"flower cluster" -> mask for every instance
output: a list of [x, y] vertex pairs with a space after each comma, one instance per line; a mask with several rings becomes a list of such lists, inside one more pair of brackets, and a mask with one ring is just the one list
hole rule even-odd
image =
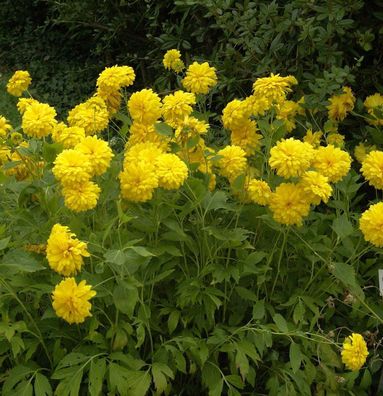
[[27, 90], [32, 80], [28, 71], [24, 71], [20, 70], [16, 71], [10, 79], [7, 84], [7, 90], [11, 95], [19, 97], [23, 94], [23, 92]]
[[163, 59], [163, 64], [165, 68], [165, 69], [174, 71], [177, 73], [181, 72], [184, 68], [185, 66], [181, 58], [181, 54], [179, 50], [173, 49], [171, 49], [166, 52]]

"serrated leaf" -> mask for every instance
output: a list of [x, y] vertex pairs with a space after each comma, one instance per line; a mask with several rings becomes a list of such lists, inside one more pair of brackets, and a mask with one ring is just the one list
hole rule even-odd
[[223, 191], [217, 191], [212, 194], [207, 194], [202, 202], [202, 204], [203, 208], [207, 211], [220, 209], [227, 208], [228, 206], [227, 201], [228, 197], [226, 193]]
[[3, 258], [0, 264], [0, 271], [6, 271], [8, 275], [11, 271], [13, 273], [22, 272], [28, 272], [30, 273], [43, 270], [45, 269], [32, 254], [19, 249], [14, 249], [7, 252]]
[[118, 310], [126, 314], [130, 317], [132, 317], [135, 307], [139, 297], [137, 288], [133, 285], [126, 283], [117, 285], [114, 289], [113, 294], [113, 300], [115, 305]]
[[353, 227], [351, 223], [347, 218], [345, 215], [342, 215], [334, 219], [332, 226], [333, 229], [336, 233], [338, 237], [342, 239], [352, 234], [354, 231]]
[[43, 375], [40, 373], [36, 373], [35, 377], [34, 388], [35, 396], [49, 396], [53, 394], [52, 389], [48, 379]]

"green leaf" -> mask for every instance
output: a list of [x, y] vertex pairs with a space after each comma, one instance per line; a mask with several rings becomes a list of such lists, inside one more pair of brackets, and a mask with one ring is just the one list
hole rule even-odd
[[258, 300], [254, 306], [253, 307], [253, 311], [252, 316], [253, 314], [253, 319], [258, 320], [263, 318], [265, 314], [265, 309], [264, 300]]
[[295, 374], [298, 371], [301, 365], [302, 357], [300, 346], [294, 342], [292, 342], [291, 341], [289, 354], [292, 370]]
[[257, 302], [258, 300], [257, 296], [251, 291], [243, 287], [239, 286], [238, 285], [235, 289], [238, 295], [245, 300], [254, 301], [252, 302]]
[[113, 300], [115, 305], [118, 310], [126, 314], [131, 318], [133, 315], [134, 309], [139, 297], [137, 288], [133, 285], [132, 285], [125, 282], [118, 285], [114, 288], [113, 295]]
[[237, 388], [242, 389], [244, 388], [244, 384], [240, 376], [236, 375], [229, 375], [225, 376], [225, 378], [229, 383]]
[[7, 252], [3, 258], [0, 264], [0, 271], [9, 274], [10, 272], [14, 273], [21, 272], [28, 272], [30, 273], [43, 270], [45, 269], [32, 254], [19, 249], [14, 249]]
[[333, 229], [336, 233], [338, 237], [342, 239], [352, 234], [354, 231], [353, 227], [351, 223], [347, 218], [344, 214], [334, 219], [332, 226]]
[[162, 363], [155, 362], [152, 366], [152, 371], [153, 381], [155, 385], [157, 392], [160, 394], [166, 390], [167, 386], [167, 377], [174, 379], [174, 375], [171, 369], [166, 365]]
[[169, 332], [171, 335], [176, 328], [177, 327], [180, 316], [180, 312], [177, 310], [173, 310], [170, 314], [168, 318], [168, 326]]
[[159, 122], [154, 124], [154, 126], [157, 133], [164, 136], [171, 137], [173, 136], [173, 128], [169, 125], [163, 122]]
[[350, 288], [350, 290], [361, 298], [363, 298], [364, 294], [358, 283], [356, 279], [355, 271], [352, 265], [341, 262], [337, 263], [333, 263], [333, 269], [332, 274], [346, 286]]
[[279, 314], [275, 314], [273, 317], [273, 319], [279, 330], [284, 333], [288, 332], [288, 328], [286, 320]]
[[212, 210], [227, 208], [228, 206], [227, 201], [228, 197], [226, 193], [223, 191], [217, 191], [212, 194], [211, 193], [207, 194], [202, 202], [202, 205], [206, 212]]
[[16, 366], [10, 370], [7, 374], [7, 375], [6, 379], [2, 388], [2, 394], [3, 396], [7, 396], [16, 395], [15, 391], [14, 390], [17, 385], [18, 384], [22, 381], [26, 379], [27, 376], [31, 376], [34, 372], [35, 371], [30, 368], [25, 366], [19, 365], [20, 366]]
[[36, 373], [35, 377], [34, 388], [35, 396], [49, 396], [53, 394], [52, 389], [48, 379], [43, 375], [40, 373]]
[[51, 144], [47, 143], [44, 143], [42, 149], [42, 154], [45, 161], [49, 163], [52, 163], [55, 159], [58, 154], [63, 151], [63, 145], [59, 143], [55, 143]]
[[109, 250], [105, 252], [104, 257], [107, 262], [110, 262], [119, 265], [123, 265], [126, 261], [127, 259], [125, 253], [121, 250]]
[[0, 242], [0, 250], [4, 250], [7, 246], [11, 238], [12, 237], [6, 237], [8, 238], [1, 239]]
[[147, 257], [154, 256], [154, 254], [149, 251], [144, 247], [140, 246], [133, 246], [129, 249], [131, 249], [137, 253], [139, 255], [143, 257]]
[[89, 373], [89, 383], [88, 387], [90, 396], [97, 396], [101, 395], [103, 382], [106, 371], [106, 361], [105, 357], [100, 359], [94, 359], [91, 361]]

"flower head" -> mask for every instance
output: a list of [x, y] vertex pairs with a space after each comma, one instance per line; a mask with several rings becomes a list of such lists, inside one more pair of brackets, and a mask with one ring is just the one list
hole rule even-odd
[[87, 158], [90, 163], [91, 167], [91, 174], [97, 176], [101, 175], [106, 172], [110, 165], [113, 153], [107, 142], [99, 139], [95, 136], [88, 136], [75, 146], [75, 150], [84, 154]]
[[188, 176], [188, 169], [186, 165], [177, 155], [173, 154], [162, 154], [157, 157], [155, 164], [156, 172], [158, 177], [159, 187], [161, 187], [168, 190], [177, 189], [184, 183]]
[[98, 91], [97, 96], [99, 96], [105, 103], [108, 112], [110, 117], [114, 116], [119, 110], [121, 105], [122, 97], [122, 95], [120, 91], [108, 92], [110, 91]]
[[250, 201], [263, 206], [268, 205], [269, 202], [272, 195], [272, 192], [269, 185], [265, 181], [256, 179], [251, 179], [245, 186], [247, 196]]
[[109, 93], [113, 93], [120, 90], [122, 87], [126, 87], [132, 85], [135, 79], [135, 74], [133, 68], [129, 66], [118, 66], [116, 65], [111, 67], [106, 67], [100, 74], [97, 80], [97, 88], [98, 92]]
[[234, 99], [226, 105], [223, 110], [222, 117], [223, 126], [227, 129], [231, 130], [235, 129], [239, 129], [247, 122], [250, 115], [250, 110], [248, 105], [243, 101], [236, 99]]
[[356, 333], [352, 333], [352, 335], [347, 337], [346, 338], [343, 344], [343, 348], [341, 353], [342, 361], [346, 366], [349, 370], [355, 371], [359, 370], [364, 364], [368, 355], [368, 351], [366, 343], [361, 334]]
[[383, 151], [374, 150], [369, 153], [364, 159], [362, 163], [361, 171], [364, 177], [368, 180], [369, 184], [378, 189], [383, 189]]
[[207, 94], [211, 88], [215, 86], [217, 83], [216, 68], [212, 67], [206, 62], [200, 64], [197, 62], [193, 62], [187, 69], [185, 78], [181, 81], [186, 90], [196, 94]]
[[327, 204], [328, 200], [332, 193], [332, 188], [328, 181], [328, 178], [315, 171], [306, 171], [302, 176], [300, 183], [304, 191], [307, 195], [309, 200], [315, 204], [319, 204], [321, 200]]
[[8, 133], [12, 128], [12, 127], [9, 122], [5, 117], [1, 116], [0, 117], [0, 137], [6, 137]]
[[7, 87], [7, 91], [12, 95], [17, 97], [21, 96], [24, 91], [27, 90], [32, 80], [28, 71], [22, 71], [20, 70], [15, 72], [8, 82]]
[[154, 189], [158, 187], [158, 177], [154, 171], [153, 166], [145, 161], [141, 161], [129, 163], [119, 175], [122, 197], [130, 201], [137, 202], [144, 202], [150, 200], [153, 195]]
[[33, 103], [27, 107], [22, 117], [22, 127], [24, 132], [31, 137], [35, 137], [39, 138], [47, 136], [52, 132], [57, 122], [55, 118], [56, 117], [56, 113], [55, 109], [47, 104], [37, 102]]
[[317, 148], [320, 144], [321, 139], [323, 135], [324, 134], [320, 131], [313, 132], [311, 129], [308, 129], [305, 136], [303, 137], [303, 141], [310, 144], [315, 148]]
[[258, 147], [260, 146], [260, 140], [262, 139], [262, 135], [257, 133], [257, 126], [255, 120], [246, 119], [241, 126], [237, 128], [233, 128], [231, 132], [231, 144], [240, 147], [245, 151], [247, 155], [253, 155]]
[[169, 142], [170, 141], [168, 137], [160, 134], [156, 132], [154, 125], [145, 125], [134, 121], [130, 128], [130, 136], [127, 145], [128, 147], [141, 143], [149, 142], [153, 143], [162, 149], [167, 150]]
[[373, 125], [383, 125], [383, 119], [377, 112], [378, 110], [381, 114], [383, 110], [383, 95], [379, 94], [380, 93], [375, 93], [375, 94], [367, 97], [364, 102], [364, 106], [365, 106], [369, 114], [370, 115], [371, 115], [373, 119], [372, 120], [368, 120], [369, 123]]
[[372, 243], [376, 247], [383, 247], [383, 201], [378, 203], [370, 206], [369, 209], [364, 212], [361, 217], [359, 223], [360, 230], [362, 231], [365, 240]]
[[26, 110], [30, 105], [36, 103], [40, 103], [36, 100], [31, 98], [21, 98], [18, 100], [17, 107], [17, 108], [20, 114], [23, 115]]
[[327, 107], [329, 114], [329, 119], [336, 121], [342, 121], [346, 117], [347, 113], [353, 109], [355, 101], [356, 100], [350, 88], [345, 86], [343, 89], [344, 94], [333, 96], [329, 99], [330, 104]]
[[147, 142], [145, 143], [139, 143], [135, 145], [128, 147], [125, 153], [124, 160], [124, 168], [135, 162], [143, 161], [147, 164], [151, 164], [152, 167], [159, 156], [165, 152], [155, 144], [151, 142]]
[[314, 148], [308, 143], [302, 142], [293, 138], [283, 139], [276, 144], [270, 151], [269, 163], [272, 169], [275, 169], [278, 175], [287, 178], [299, 176], [305, 172], [309, 168], [314, 157]]
[[346, 152], [332, 145], [324, 146], [320, 147], [315, 151], [314, 160], [312, 165], [317, 171], [328, 178], [329, 182], [333, 182], [335, 183], [342, 179], [348, 172], [350, 168], [351, 164], [351, 159], [350, 155]]
[[64, 198], [64, 202], [66, 207], [74, 212], [81, 212], [93, 209], [96, 207], [98, 200], [100, 192], [100, 187], [95, 183], [88, 180], [81, 183], [68, 185], [64, 185], [62, 191]]
[[76, 144], [82, 141], [85, 137], [85, 132], [84, 128], [75, 126], [71, 127], [67, 127], [64, 123], [60, 122], [60, 123], [56, 124], [52, 132], [52, 139], [56, 142], [62, 144], [65, 149], [74, 148]]
[[190, 115], [193, 110], [192, 106], [196, 103], [196, 99], [194, 94], [178, 90], [172, 94], [167, 95], [163, 99], [162, 113], [165, 121], [171, 125], [176, 124], [184, 119], [185, 117]]
[[161, 101], [159, 96], [151, 89], [143, 89], [143, 90], [133, 93], [130, 98], [127, 105], [130, 114], [134, 121], [146, 125], [151, 125], [155, 123], [161, 116]]
[[272, 193], [269, 203], [269, 207], [273, 214], [273, 218], [279, 223], [287, 225], [296, 225], [300, 226], [304, 217], [308, 215], [310, 208], [310, 203], [301, 185], [290, 183], [283, 183], [277, 187], [275, 193]]
[[87, 156], [81, 152], [73, 149], [68, 149], [63, 151], [56, 157], [52, 171], [57, 180], [58, 180], [64, 185], [71, 186], [86, 182], [91, 178], [92, 167]]
[[374, 145], [367, 145], [362, 142], [355, 147], [354, 152], [354, 156], [359, 163], [362, 163], [366, 157], [371, 151], [375, 151], [376, 150], [376, 146]]
[[228, 178], [229, 180], [233, 180], [239, 176], [245, 173], [247, 165], [246, 154], [244, 150], [240, 147], [231, 145], [229, 145], [224, 148], [218, 151], [217, 154], [222, 157], [218, 161], [218, 165], [220, 169], [220, 173], [224, 176]]
[[96, 291], [91, 290], [91, 286], [86, 284], [85, 280], [81, 281], [78, 286], [74, 278], [66, 278], [57, 285], [56, 286], [52, 294], [52, 305], [57, 315], [62, 318], [70, 324], [77, 323], [83, 323], [86, 317], [92, 316], [90, 312], [91, 308], [91, 304], [89, 300], [96, 295]]
[[181, 59], [181, 54], [179, 50], [175, 49], [169, 49], [165, 54], [163, 60], [164, 69], [173, 70], [177, 73], [178, 73], [183, 70], [185, 66], [184, 65], [183, 61]]
[[105, 102], [100, 96], [94, 96], [85, 102], [81, 103], [70, 110], [68, 116], [68, 120], [69, 126], [76, 126], [84, 128], [86, 135], [92, 135], [100, 132], [107, 128], [109, 121], [109, 115], [107, 107]]
[[57, 224], [56, 223], [52, 228], [50, 236], [47, 242], [46, 254], [49, 265], [53, 270], [64, 276], [71, 276], [80, 271], [83, 264], [83, 257], [89, 257], [90, 255], [87, 250], [87, 244], [77, 239], [75, 234], [71, 232], [68, 227]]
[[258, 78], [253, 85], [253, 90], [254, 94], [258, 97], [263, 97], [272, 104], [272, 102], [281, 103], [285, 100], [287, 93], [292, 92], [291, 85], [297, 84], [297, 80], [293, 76], [289, 76], [283, 77], [278, 74], [274, 75], [272, 72], [269, 77]]

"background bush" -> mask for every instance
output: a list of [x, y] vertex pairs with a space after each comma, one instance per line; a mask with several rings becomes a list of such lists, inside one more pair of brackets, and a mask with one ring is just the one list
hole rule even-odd
[[95, 78], [104, 67], [116, 64], [130, 64], [138, 74], [137, 87], [151, 85], [155, 82], [158, 89], [168, 88], [168, 77], [155, 78], [162, 73], [162, 56], [168, 48], [180, 48], [187, 60], [196, 55], [212, 62], [220, 72], [220, 99], [216, 98], [217, 108], [221, 108], [229, 99], [249, 93], [251, 81], [270, 72], [295, 75], [306, 93], [308, 87], [317, 100], [321, 100], [345, 83], [351, 84], [358, 95], [364, 95], [381, 88], [379, 70], [382, 65], [382, 49], [381, 38], [383, 11], [381, 0], [335, 0], [331, 1], [283, 0], [277, 1], [189, 0], [161, 1], [89, 0], [54, 0], [3, 1], [0, 11], [0, 50], [3, 68], [9, 72], [21, 67], [30, 70], [36, 83], [35, 89], [46, 94], [45, 99], [63, 111], [77, 103], [93, 91]]

